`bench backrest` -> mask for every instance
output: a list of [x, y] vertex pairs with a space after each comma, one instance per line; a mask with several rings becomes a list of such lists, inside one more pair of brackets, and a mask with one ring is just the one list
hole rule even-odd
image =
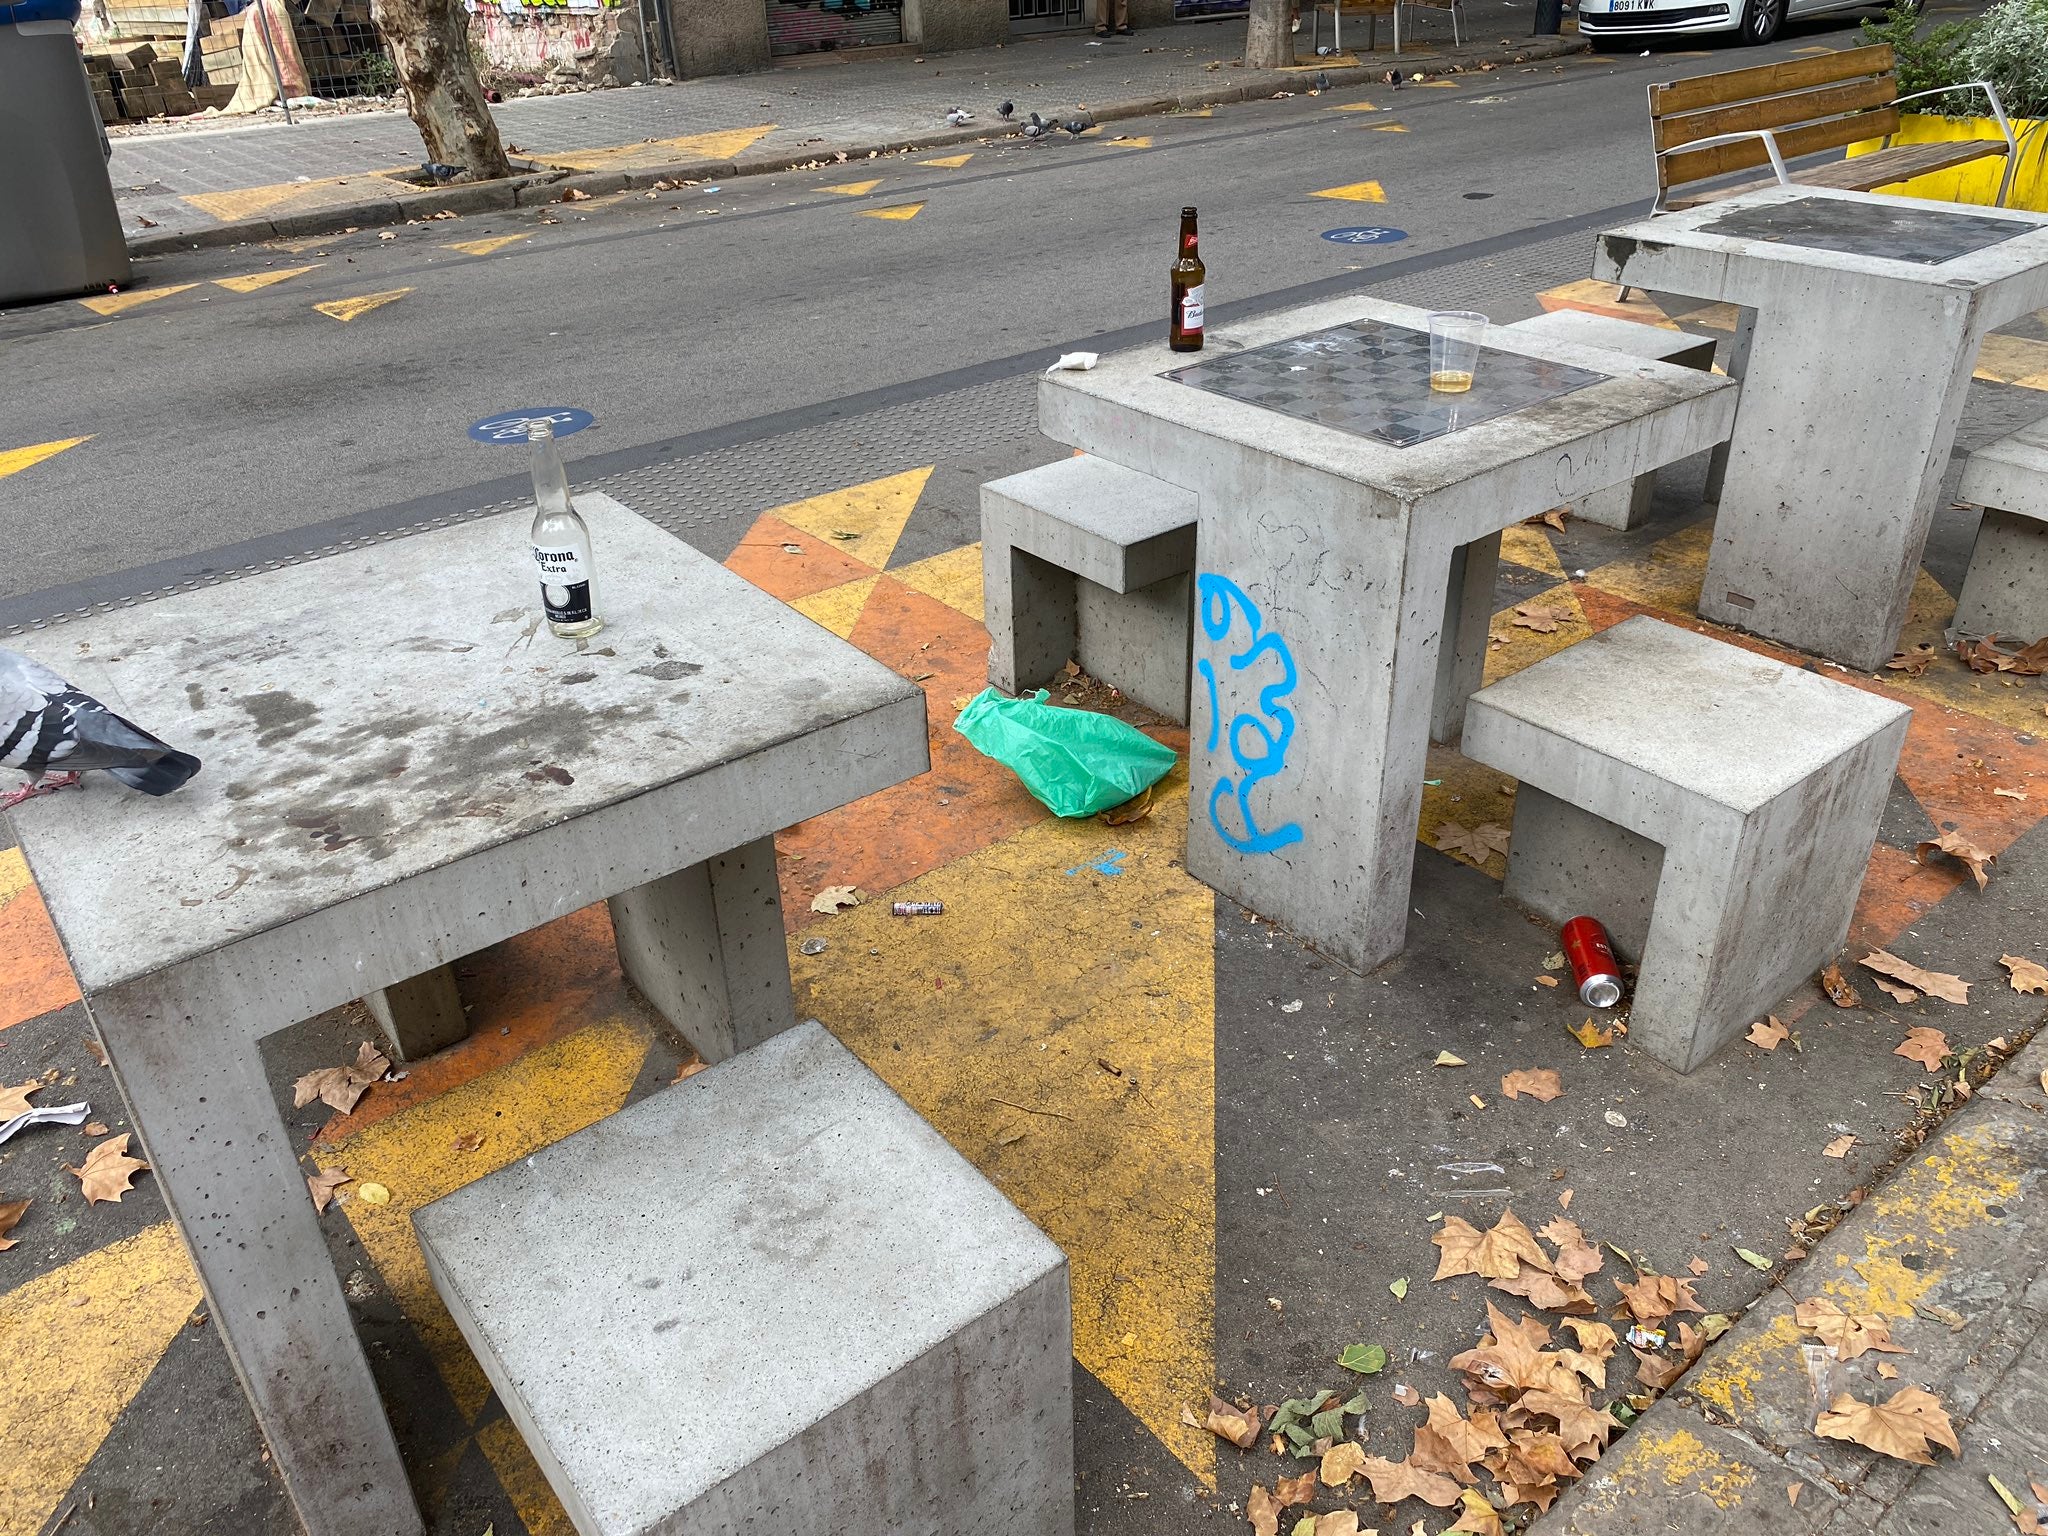
[[1674, 187], [1770, 163], [1764, 140], [1749, 137], [1692, 151], [1683, 147], [1703, 139], [1755, 129], [1771, 129], [1785, 160], [1895, 133], [1899, 124], [1893, 50], [1890, 45], [1877, 45], [1649, 86], [1649, 105], [1660, 195]]

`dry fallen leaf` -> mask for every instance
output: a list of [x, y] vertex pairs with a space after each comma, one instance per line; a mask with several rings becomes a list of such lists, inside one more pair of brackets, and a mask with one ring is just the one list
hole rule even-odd
[[1556, 1217], [1539, 1229], [1540, 1235], [1552, 1242], [1558, 1250], [1554, 1271], [1568, 1281], [1583, 1281], [1599, 1271], [1604, 1265], [1604, 1255], [1586, 1237], [1576, 1223], [1564, 1217]]
[[84, 1133], [89, 1137], [100, 1137], [108, 1134], [110, 1129], [104, 1122], [92, 1121], [83, 1127]]
[[1615, 1282], [1629, 1312], [1639, 1324], [1653, 1325], [1675, 1312], [1702, 1313], [1703, 1309], [1693, 1293], [1691, 1281], [1663, 1275], [1639, 1274], [1635, 1283]]
[[1340, 1487], [1348, 1484], [1351, 1479], [1359, 1473], [1365, 1460], [1365, 1450], [1356, 1441], [1346, 1440], [1333, 1446], [1322, 1455], [1318, 1474], [1326, 1487]]
[[105, 1068], [109, 1066], [109, 1062], [103, 1047], [97, 1038], [91, 1037], [86, 1037], [83, 1043], [99, 1067]]
[[47, 1086], [34, 1078], [9, 1087], [0, 1087], [0, 1123], [25, 1113], [33, 1107], [29, 1101], [32, 1096]]
[[1442, 1068], [1461, 1067], [1467, 1065], [1466, 1061], [1447, 1050], [1441, 1050], [1432, 1065]]
[[354, 1177], [341, 1168], [321, 1170], [305, 1180], [317, 1211], [324, 1212], [341, 1186], [354, 1181]]
[[1511, 1279], [1518, 1275], [1524, 1262], [1547, 1272], [1552, 1265], [1524, 1224], [1507, 1208], [1496, 1226], [1483, 1234], [1459, 1217], [1449, 1216], [1431, 1241], [1441, 1250], [1438, 1270], [1432, 1279], [1439, 1280], [1473, 1273], [1489, 1279]]
[[1283, 1508], [1265, 1487], [1254, 1484], [1247, 1498], [1246, 1512], [1256, 1536], [1277, 1536], [1279, 1519]]
[[864, 903], [865, 897], [852, 885], [840, 885], [823, 888], [813, 899], [810, 905], [810, 911], [828, 915]]
[[1829, 963], [1819, 974], [1819, 982], [1827, 996], [1836, 1007], [1853, 1008], [1862, 1006], [1860, 996], [1845, 976], [1839, 963]]
[[1469, 831], [1458, 823], [1448, 821], [1439, 825], [1435, 847], [1447, 853], [1460, 854], [1483, 866], [1493, 856], [1506, 856], [1510, 839], [1510, 829], [1489, 822]]
[[1838, 1394], [1814, 1426], [1817, 1435], [1858, 1444], [1886, 1456], [1923, 1465], [1933, 1465], [1929, 1444], [1943, 1445], [1955, 1456], [1961, 1452], [1950, 1418], [1933, 1395], [1915, 1386], [1900, 1389], [1882, 1405], [1867, 1404], [1847, 1393]]
[[590, 199], [590, 194], [574, 187], [565, 190], [562, 197], [562, 202], [578, 202]]
[[452, 1144], [453, 1150], [459, 1153], [473, 1153], [482, 1147], [484, 1140], [482, 1133], [468, 1132], [457, 1137]]
[[1846, 1314], [1834, 1301], [1823, 1297], [1795, 1303], [1793, 1318], [1799, 1328], [1813, 1332], [1822, 1343], [1835, 1347], [1841, 1360], [1849, 1361], [1869, 1352], [1896, 1353], [1911, 1352], [1892, 1342], [1889, 1319], [1879, 1313]]
[[1767, 1051], [1772, 1051], [1790, 1036], [1790, 1030], [1774, 1016], [1768, 1016], [1766, 1020], [1753, 1025], [1745, 1038], [1750, 1042]]
[[1477, 1488], [1466, 1488], [1461, 1494], [1459, 1519], [1446, 1529], [1446, 1536], [1459, 1532], [1471, 1533], [1475, 1536], [1503, 1536], [1504, 1529], [1500, 1514]]
[[1924, 1026], [1916, 1026], [1909, 1029], [1907, 1037], [1892, 1053], [1923, 1065], [1924, 1070], [1935, 1071], [1941, 1068], [1944, 1060], [1951, 1052], [1944, 1031]]
[[1457, 1483], [1447, 1477], [1412, 1466], [1405, 1461], [1397, 1463], [1378, 1457], [1363, 1458], [1360, 1469], [1372, 1485], [1374, 1498], [1380, 1503], [1395, 1504], [1408, 1497], [1416, 1497], [1437, 1508], [1448, 1508], [1460, 1502], [1461, 1491]]
[[1620, 1025], [1612, 1025], [1602, 1028], [1589, 1016], [1579, 1025], [1567, 1027], [1569, 1032], [1580, 1044], [1588, 1049], [1595, 1049], [1611, 1046], [1620, 1031]]
[[1255, 1409], [1248, 1411], [1239, 1409], [1219, 1396], [1212, 1394], [1208, 1415], [1203, 1427], [1242, 1449], [1249, 1449], [1256, 1443], [1260, 1432], [1262, 1415]]
[[1915, 678], [1922, 676], [1939, 653], [1933, 645], [1922, 642], [1910, 651], [1897, 653], [1885, 664], [1885, 669], [1898, 671]]
[[1556, 611], [1542, 605], [1533, 603], [1518, 605], [1510, 622], [1513, 627], [1525, 628], [1536, 633], [1547, 634], [1555, 632], [1561, 622], [1575, 622], [1573, 615], [1566, 612]]
[[1560, 1209], [1568, 1210], [1575, 1195], [1575, 1189], [1568, 1187], [1560, 1192], [1557, 1198]]
[[[1316, 1517], [1313, 1529], [1305, 1536], [1360, 1536], [1357, 1511], [1349, 1509], [1325, 1513]], [[1368, 1535], [1377, 1536], [1377, 1531]]]
[[2048, 993], [2048, 968], [2032, 960], [2012, 955], [2002, 955], [1999, 963], [2007, 969], [2012, 990], [2021, 993]]
[[11, 1249], [19, 1241], [8, 1236], [19, 1222], [32, 1201], [32, 1197], [10, 1202], [0, 1202], [0, 1251]]
[[1417, 1406], [1422, 1400], [1419, 1393], [1410, 1385], [1404, 1383], [1395, 1385], [1393, 1392], [1395, 1400], [1405, 1406]]
[[1310, 1503], [1315, 1498], [1317, 1475], [1314, 1470], [1309, 1470], [1292, 1479], [1276, 1478], [1274, 1489], [1275, 1498], [1282, 1508]]
[[1823, 1155], [1830, 1158], [1845, 1158], [1856, 1143], [1858, 1138], [1852, 1133], [1839, 1136], [1829, 1142], [1823, 1149]]
[[1946, 831], [1933, 840], [1924, 840], [1916, 844], [1914, 854], [1915, 861], [1925, 865], [1930, 851], [1945, 853], [1965, 865], [1981, 892], [1988, 885], [1989, 873], [1986, 866], [1995, 861], [1996, 855], [1975, 844], [1958, 832]]
[[1408, 1464], [1423, 1471], [1447, 1475], [1464, 1484], [1476, 1481], [1469, 1464], [1484, 1460], [1491, 1452], [1506, 1448], [1508, 1441], [1495, 1414], [1476, 1408], [1468, 1421], [1446, 1395], [1440, 1393], [1428, 1399], [1428, 1421], [1416, 1429]]
[[1875, 1367], [1878, 1374], [1882, 1379], [1891, 1380], [1897, 1379], [1900, 1373], [1897, 1367], [1886, 1361], [1877, 1361]]
[[1788, 1504], [1796, 1507], [1805, 1485], [1799, 1482], [1793, 1482], [1787, 1486], [1787, 1494]]
[[1098, 819], [1108, 826], [1119, 826], [1134, 823], [1149, 815], [1153, 807], [1154, 788], [1149, 786], [1132, 799], [1107, 809], [1099, 813]]
[[1951, 1003], [1964, 1004], [1968, 1002], [1969, 984], [1952, 974], [1927, 971], [1883, 950], [1874, 950], [1858, 963], [1876, 973], [1894, 978]]
[[358, 1198], [366, 1203], [376, 1206], [388, 1205], [392, 1196], [388, 1187], [378, 1182], [366, 1182], [360, 1184], [356, 1192]]
[[699, 1059], [679, 1065], [671, 1083], [679, 1083], [709, 1069], [710, 1063]]
[[145, 1161], [128, 1156], [129, 1132], [94, 1144], [80, 1167], [65, 1166], [65, 1170], [79, 1177], [88, 1205], [108, 1201], [117, 1203], [132, 1184], [133, 1175], [150, 1167]]
[[1545, 974], [1536, 976], [1534, 980], [1536, 984], [1553, 989], [1559, 987], [1561, 983], [1557, 977]]
[[1511, 1099], [1518, 1099], [1523, 1093], [1540, 1102], [1549, 1102], [1561, 1096], [1563, 1092], [1559, 1073], [1551, 1069], [1518, 1069], [1501, 1077], [1501, 1091]]
[[1901, 1004], [1909, 1004], [1917, 1000], [1920, 994], [1914, 989], [1878, 976], [1874, 980], [1880, 990]]
[[294, 1106], [302, 1108], [317, 1099], [343, 1114], [350, 1113], [368, 1086], [380, 1080], [389, 1069], [389, 1060], [369, 1042], [360, 1042], [357, 1059], [349, 1065], [317, 1069], [297, 1079], [294, 1084]]

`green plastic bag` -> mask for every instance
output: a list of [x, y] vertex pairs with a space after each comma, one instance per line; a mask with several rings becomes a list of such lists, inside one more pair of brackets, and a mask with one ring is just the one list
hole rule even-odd
[[954, 728], [984, 755], [1009, 767], [1037, 799], [1059, 817], [1086, 817], [1129, 800], [1165, 776], [1178, 755], [1119, 719], [1081, 709], [1048, 705], [1045, 690], [1032, 697], [1008, 698], [990, 687], [970, 701], [955, 720]]

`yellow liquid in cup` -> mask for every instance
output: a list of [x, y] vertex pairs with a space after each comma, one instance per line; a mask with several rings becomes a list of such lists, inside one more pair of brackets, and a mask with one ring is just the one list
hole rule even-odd
[[1433, 392], [1456, 393], [1468, 391], [1472, 387], [1473, 373], [1469, 370], [1440, 370], [1432, 372], [1430, 379], [1430, 387]]

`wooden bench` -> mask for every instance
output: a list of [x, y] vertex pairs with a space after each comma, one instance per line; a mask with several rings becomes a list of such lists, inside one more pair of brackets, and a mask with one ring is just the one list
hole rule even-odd
[[[1984, 92], [2004, 139], [1890, 145], [1900, 126], [1900, 102], [1948, 93], [1946, 89], [1898, 96], [1892, 46], [1878, 45], [1649, 86], [1648, 97], [1658, 182], [1657, 210], [1688, 207], [1777, 182], [1867, 192], [1987, 157], [2005, 157], [1997, 204], [2005, 205], [2018, 152], [2012, 129], [1994, 89], [1984, 81], [1949, 88]], [[1878, 151], [1792, 172], [1787, 161], [1871, 139], [1887, 141]], [[1674, 196], [1672, 191], [1768, 163], [1774, 178]]]

